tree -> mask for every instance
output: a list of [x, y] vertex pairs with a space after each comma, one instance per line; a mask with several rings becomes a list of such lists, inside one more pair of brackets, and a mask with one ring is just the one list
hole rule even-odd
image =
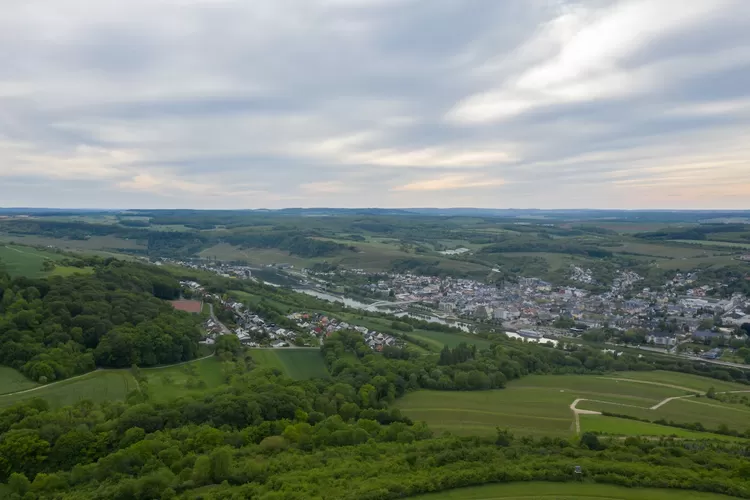
[[24, 474], [20, 473], [12, 473], [8, 481], [8, 486], [12, 492], [22, 497], [29, 489], [31, 484], [28, 478]]
[[223, 447], [215, 449], [211, 454], [210, 457], [211, 477], [215, 483], [219, 483], [229, 478], [231, 474], [232, 460], [232, 453], [228, 447]]
[[212, 475], [212, 466], [211, 459], [207, 456], [203, 455], [198, 457], [193, 468], [192, 475], [192, 479], [196, 485], [203, 485], [210, 484]]
[[711, 386], [706, 393], [706, 397], [711, 399], [715, 399], [716, 397], [716, 391], [714, 387], [712, 386]]
[[601, 450], [602, 448], [601, 444], [596, 434], [589, 432], [585, 432], [581, 437], [580, 443], [581, 447], [590, 449], [591, 450]]

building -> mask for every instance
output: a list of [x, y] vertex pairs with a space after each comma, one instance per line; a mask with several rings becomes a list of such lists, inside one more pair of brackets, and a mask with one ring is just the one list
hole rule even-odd
[[697, 331], [692, 333], [693, 340], [700, 341], [709, 341], [715, 338], [719, 338], [723, 339], [732, 336], [721, 332], [705, 331]]
[[452, 313], [454, 310], [455, 306], [456, 305], [451, 302], [440, 302], [439, 305], [439, 310], [448, 313]]
[[653, 333], [646, 336], [646, 341], [655, 345], [671, 347], [677, 345], [677, 340], [674, 336], [661, 333]]

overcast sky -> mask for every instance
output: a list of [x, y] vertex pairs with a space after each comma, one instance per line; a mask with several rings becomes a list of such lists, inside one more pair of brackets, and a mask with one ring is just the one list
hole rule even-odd
[[243, 0], [3, 0], [0, 18], [0, 206], [108, 208], [414, 207], [671, 208], [750, 208], [750, 0]]

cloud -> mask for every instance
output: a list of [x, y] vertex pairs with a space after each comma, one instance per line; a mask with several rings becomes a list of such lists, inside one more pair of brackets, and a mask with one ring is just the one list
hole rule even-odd
[[436, 191], [453, 190], [473, 188], [483, 188], [501, 186], [505, 184], [505, 181], [501, 179], [479, 179], [458, 175], [450, 175], [437, 178], [413, 182], [402, 186], [397, 186], [392, 189], [394, 191]]
[[10, 0], [0, 17], [0, 60], [0, 204], [22, 206], [245, 208], [296, 206], [422, 206], [664, 208], [748, 208], [739, 192], [750, 183], [750, 39], [750, 3], [743, 0], [562, 0], [558, 1], [410, 0], [171, 0], [167, 2], [98, 0]]

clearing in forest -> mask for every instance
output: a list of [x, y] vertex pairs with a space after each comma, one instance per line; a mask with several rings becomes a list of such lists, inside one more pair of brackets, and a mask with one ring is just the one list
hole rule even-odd
[[117, 400], [122, 401], [126, 399], [128, 393], [139, 386], [129, 370], [98, 370], [82, 376], [69, 379], [24, 391], [10, 394], [0, 395], [0, 409], [16, 403], [36, 398], [46, 399], [52, 409], [74, 404], [82, 400], [90, 400], [96, 402], [100, 402]]
[[314, 378], [328, 377], [328, 373], [324, 363], [320, 350], [315, 348], [281, 348], [279, 349], [251, 349], [251, 356], [260, 368], [273, 368], [277, 369], [287, 376], [294, 379], [299, 380]]

